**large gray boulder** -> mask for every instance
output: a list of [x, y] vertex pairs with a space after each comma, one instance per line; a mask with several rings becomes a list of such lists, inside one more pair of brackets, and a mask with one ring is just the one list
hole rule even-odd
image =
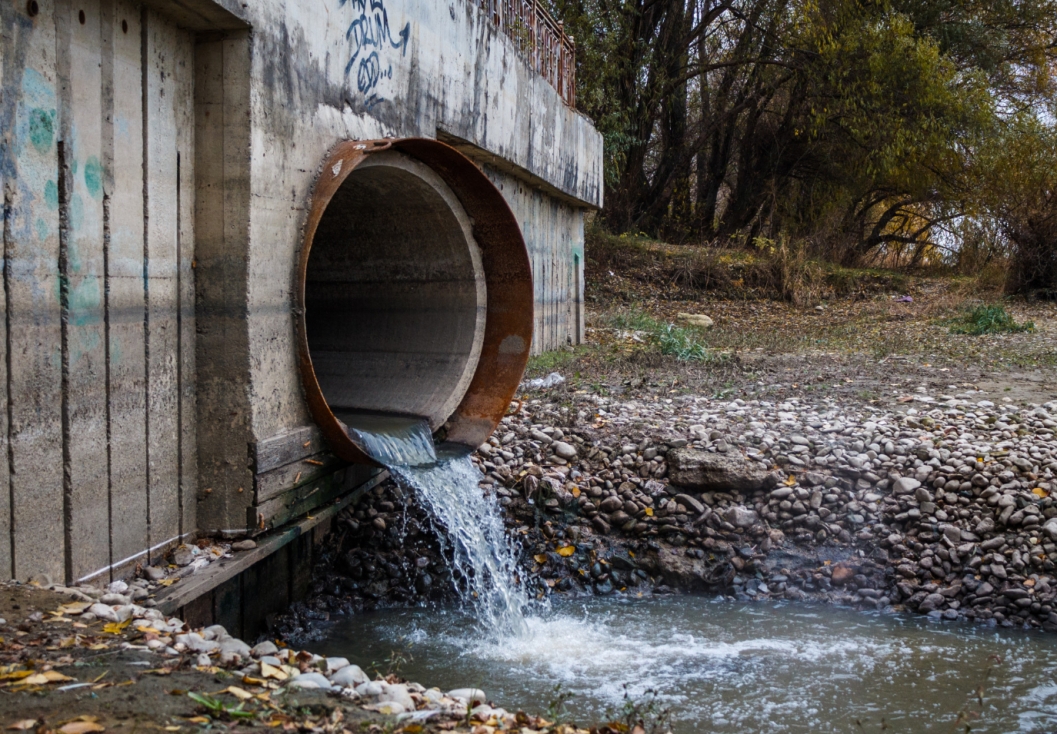
[[682, 448], [669, 451], [667, 455], [669, 481], [674, 485], [702, 491], [752, 492], [773, 486], [773, 480], [767, 471], [749, 463], [739, 455], [713, 453], [691, 448]]

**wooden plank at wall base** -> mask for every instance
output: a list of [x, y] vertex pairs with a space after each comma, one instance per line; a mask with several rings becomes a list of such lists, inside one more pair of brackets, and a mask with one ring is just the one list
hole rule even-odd
[[[286, 492], [255, 507], [247, 508], [250, 515], [248, 523], [254, 521], [259, 531], [280, 527], [291, 520], [311, 511], [315, 508], [328, 502], [346, 492], [365, 480], [356, 470], [357, 466], [352, 466]], [[370, 469], [370, 467], [358, 467], [362, 469]]]
[[271, 617], [284, 611], [292, 602], [290, 590], [291, 571], [290, 566], [290, 549], [293, 544], [288, 544], [277, 552], [269, 556], [242, 574], [241, 585], [244, 598], [253, 599], [253, 604], [243, 607], [243, 627], [255, 630], [267, 626], [267, 622]]
[[4, 278], [6, 285], [8, 336], [8, 457], [12, 471], [7, 488], [12, 498], [12, 576], [22, 579], [47, 575], [57, 582], [64, 576], [63, 479], [61, 395], [61, 341], [58, 264], [60, 191], [58, 161], [58, 99], [55, 63], [56, 45], [54, 8], [51, 3], [39, 3], [36, 17], [27, 16], [24, 4], [6, 3], [0, 5], [6, 35], [3, 74], [3, 90], [19, 90], [19, 94], [5, 94], [0, 107], [0, 132], [6, 137], [3, 166], [11, 176], [5, 183], [9, 211], [5, 224]]
[[259, 505], [284, 493], [295, 489], [342, 468], [347, 467], [348, 463], [329, 453], [320, 453], [256, 476], [255, 481], [255, 504]]
[[144, 254], [147, 275], [145, 300], [147, 304], [146, 339], [148, 439], [149, 533], [152, 547], [180, 535], [180, 521], [178, 396], [176, 353], [178, 337], [177, 300], [177, 250], [179, 230], [178, 161], [184, 158], [178, 148], [177, 120], [185, 117], [174, 108], [178, 101], [191, 99], [193, 69], [188, 65], [193, 52], [180, 46], [191, 47], [192, 38], [155, 12], [148, 10], [144, 13], [144, 66], [146, 206], [147, 229]]
[[143, 210], [144, 169], [140, 8], [129, 0], [113, 0], [112, 27], [112, 122], [109, 133], [111, 152], [110, 231], [107, 277], [110, 381], [109, 394], [111, 465], [110, 531], [112, 552], [111, 565], [136, 557], [149, 547], [147, 498], [146, 389], [144, 333], [145, 312], [143, 278], [144, 229]]
[[[234, 637], [244, 639], [242, 627], [242, 604], [240, 579], [235, 577], [217, 587], [211, 592], [212, 602], [212, 623], [221, 625]], [[251, 598], [248, 603], [254, 604]]]
[[208, 593], [191, 601], [185, 606], [180, 609], [180, 617], [190, 628], [194, 629], [209, 626], [213, 623], [213, 603], [212, 594]]
[[322, 523], [333, 519], [342, 510], [360, 500], [363, 496], [389, 477], [388, 471], [380, 471], [352, 491], [326, 506], [318, 508], [311, 516], [307, 516], [270, 534], [257, 538], [257, 547], [250, 551], [238, 554], [234, 559], [220, 561], [174, 585], [156, 599], [157, 608], [165, 614], [172, 614], [192, 600], [198, 598], [238, 575], [303, 534], [310, 533]]
[[106, 352], [104, 314], [104, 243], [105, 239], [102, 136], [101, 21], [99, 0], [79, 0], [75, 3], [62, 2], [58, 7], [68, 15], [69, 41], [69, 76], [62, 97], [70, 197], [64, 277], [68, 285], [66, 349], [69, 475], [66, 500], [68, 516], [67, 581], [78, 579], [110, 565], [108, 494]]
[[253, 455], [256, 474], [262, 474], [314, 455], [326, 450], [326, 443], [318, 427], [314, 425], [301, 427], [263, 440], [253, 445]]

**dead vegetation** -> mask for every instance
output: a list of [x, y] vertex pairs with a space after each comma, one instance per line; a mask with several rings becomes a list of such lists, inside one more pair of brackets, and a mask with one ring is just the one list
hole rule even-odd
[[[556, 370], [569, 381], [564, 390], [590, 389], [610, 393], [642, 390], [784, 398], [805, 392], [864, 401], [883, 400], [895, 383], [949, 385], [991, 380], [1022, 381], [1029, 375], [1047, 380], [1057, 366], [1057, 307], [1051, 302], [1003, 299], [1002, 282], [988, 266], [973, 276], [934, 272], [855, 269], [817, 262], [780, 244], [761, 242], [751, 249], [725, 250], [709, 246], [674, 246], [644, 238], [611, 236], [592, 230], [586, 246], [586, 344], [570, 349], [538, 356], [530, 364], [528, 377], [539, 377]], [[976, 335], [951, 326], [973, 313], [1004, 313], [1015, 324], [1034, 323], [1034, 330], [986, 330]], [[708, 328], [694, 325], [679, 314], [707, 315], [714, 323]]]

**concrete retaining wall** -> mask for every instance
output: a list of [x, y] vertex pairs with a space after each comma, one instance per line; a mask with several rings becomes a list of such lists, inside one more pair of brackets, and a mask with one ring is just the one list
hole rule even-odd
[[0, 576], [79, 579], [123, 573], [195, 531], [255, 532], [283, 524], [371, 475], [336, 463], [309, 420], [297, 376], [290, 294], [308, 195], [325, 152], [340, 140], [403, 136], [442, 137], [478, 160], [506, 196], [523, 227], [532, 257], [537, 297], [535, 351], [578, 342], [582, 335], [582, 212], [601, 203], [601, 139], [586, 119], [566, 106], [471, 0], [256, 0], [38, 0], [0, 5], [0, 137], [4, 249], [0, 435]]

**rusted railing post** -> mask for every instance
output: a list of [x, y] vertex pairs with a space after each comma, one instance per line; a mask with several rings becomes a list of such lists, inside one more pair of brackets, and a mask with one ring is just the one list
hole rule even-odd
[[493, 24], [510, 39], [520, 51], [527, 54], [529, 64], [534, 71], [548, 81], [570, 107], [575, 107], [575, 43], [573, 37], [565, 35], [564, 24], [557, 21], [543, 7], [540, 0], [478, 0], [479, 6], [487, 12]]

